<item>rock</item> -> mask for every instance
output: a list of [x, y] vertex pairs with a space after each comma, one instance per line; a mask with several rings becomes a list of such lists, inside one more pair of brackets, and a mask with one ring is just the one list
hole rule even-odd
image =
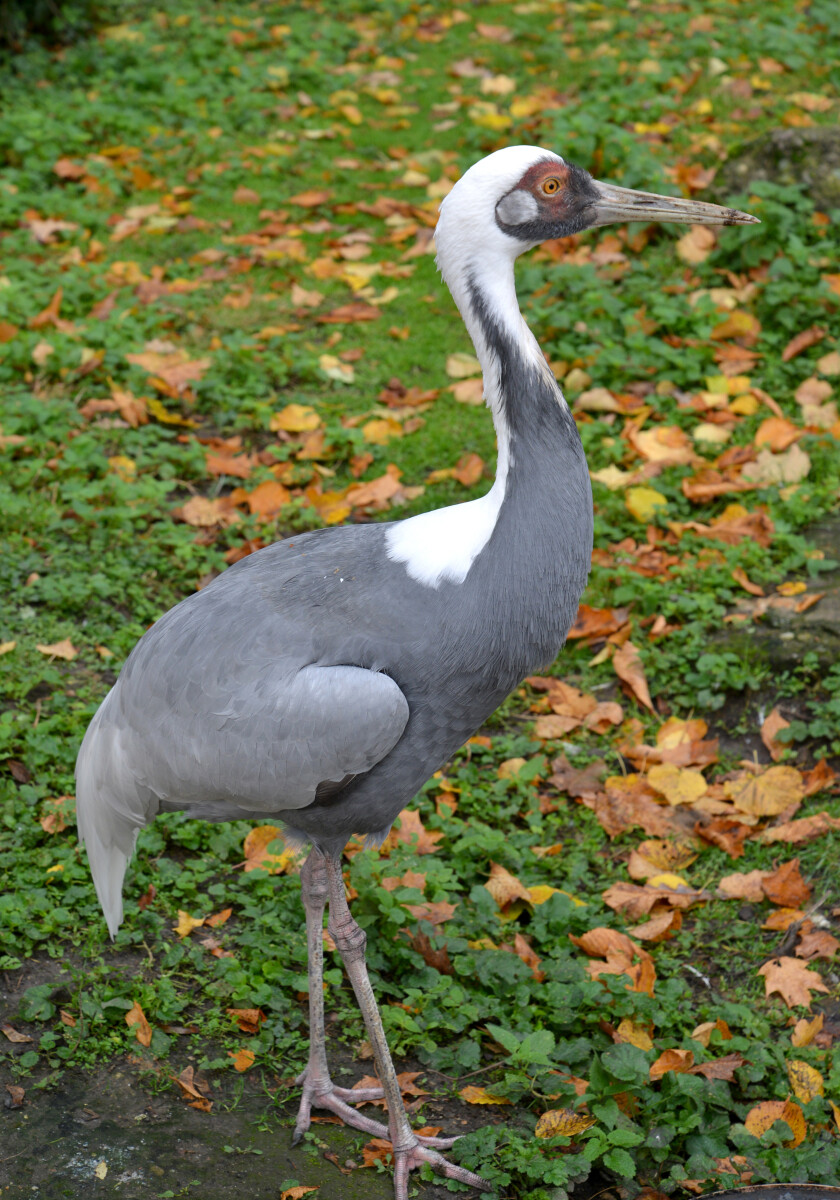
[[828, 212], [833, 208], [840, 209], [840, 126], [777, 129], [745, 144], [722, 165], [714, 184], [714, 193], [728, 198], [735, 194], [749, 192], [753, 183], [758, 180], [802, 187], [819, 211]]

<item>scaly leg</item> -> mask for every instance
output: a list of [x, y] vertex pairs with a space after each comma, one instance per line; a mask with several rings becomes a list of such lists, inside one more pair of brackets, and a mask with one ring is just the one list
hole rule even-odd
[[347, 903], [339, 855], [325, 855], [324, 859], [329, 899], [329, 930], [335, 941], [354, 990], [371, 1042], [379, 1076], [382, 1082], [389, 1115], [388, 1139], [392, 1142], [395, 1170], [395, 1200], [408, 1200], [407, 1184], [410, 1170], [427, 1161], [435, 1171], [485, 1192], [494, 1191], [489, 1183], [476, 1174], [449, 1162], [437, 1151], [437, 1147], [448, 1148], [454, 1139], [425, 1139], [415, 1134], [409, 1123], [396, 1074], [387, 1044], [384, 1030], [365, 964], [366, 935], [353, 918]]
[[323, 915], [327, 898], [327, 880], [324, 856], [314, 846], [301, 869], [301, 886], [307, 929], [310, 1030], [310, 1047], [307, 1067], [295, 1082], [304, 1084], [292, 1144], [297, 1145], [310, 1126], [311, 1105], [329, 1109], [347, 1123], [376, 1136], [388, 1136], [384, 1126], [364, 1116], [348, 1104], [348, 1100], [358, 1102], [383, 1098], [382, 1089], [346, 1089], [335, 1086], [330, 1077], [326, 1057], [323, 988]]

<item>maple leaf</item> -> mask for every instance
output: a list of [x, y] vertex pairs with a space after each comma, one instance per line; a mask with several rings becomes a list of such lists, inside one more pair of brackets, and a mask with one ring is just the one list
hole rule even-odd
[[499, 908], [503, 910], [515, 900], [519, 899], [530, 903], [531, 898], [527, 889], [520, 880], [499, 864], [491, 863], [490, 877], [483, 886], [489, 891]]
[[760, 774], [746, 773], [735, 779], [726, 781], [724, 785], [725, 794], [740, 811], [759, 817], [777, 815], [795, 805], [799, 805], [804, 795], [804, 782], [801, 774], [797, 769], [787, 766], [773, 766]]
[[269, 846], [276, 840], [285, 843], [285, 835], [279, 827], [267, 825], [254, 827], [244, 840], [243, 850], [245, 857], [244, 869], [246, 873], [256, 869], [264, 870], [269, 874], [289, 873], [293, 871], [300, 857], [298, 851], [285, 849], [279, 854], [269, 852]]
[[665, 1074], [671, 1072], [678, 1073], [688, 1073], [694, 1065], [694, 1055], [691, 1050], [679, 1049], [668, 1049], [661, 1054], [650, 1067], [649, 1075], [652, 1080], [659, 1079]]
[[767, 872], [756, 869], [746, 873], [733, 873], [723, 877], [718, 883], [717, 894], [725, 899], [740, 899], [757, 904], [764, 899], [763, 881]]
[[773, 873], [766, 873], [763, 880], [764, 895], [774, 904], [791, 908], [797, 908], [807, 903], [811, 895], [811, 888], [802, 878], [799, 866], [799, 859], [795, 858], [783, 864]]
[[710, 1080], [717, 1079], [733, 1082], [737, 1070], [748, 1062], [738, 1051], [694, 1066], [689, 1073], [694, 1074], [699, 1074]]
[[650, 786], [658, 793], [664, 796], [670, 805], [691, 805], [708, 791], [708, 785], [702, 774], [697, 770], [677, 767], [672, 763], [663, 762], [651, 766], [647, 776]]
[[826, 992], [830, 990], [817, 972], [810, 970], [802, 960], [790, 957], [780, 957], [765, 963], [757, 972], [765, 978], [766, 996], [778, 993], [789, 1007], [801, 1006], [810, 1009], [812, 991]]

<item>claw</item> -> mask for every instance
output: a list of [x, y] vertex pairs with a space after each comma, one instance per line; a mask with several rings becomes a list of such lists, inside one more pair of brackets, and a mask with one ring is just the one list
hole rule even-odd
[[399, 1148], [393, 1151], [394, 1163], [395, 1200], [408, 1200], [408, 1180], [410, 1170], [418, 1168], [424, 1161], [430, 1164], [435, 1172], [468, 1185], [484, 1193], [496, 1191], [491, 1184], [480, 1176], [447, 1160], [434, 1150], [421, 1143], [421, 1139], [417, 1139], [417, 1145]]

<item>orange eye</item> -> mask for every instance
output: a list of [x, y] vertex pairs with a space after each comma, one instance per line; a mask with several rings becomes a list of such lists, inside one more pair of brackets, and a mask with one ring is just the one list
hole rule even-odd
[[560, 190], [560, 181], [556, 178], [551, 177], [545, 180], [542, 185], [542, 189], [545, 194], [552, 195], [556, 193]]

